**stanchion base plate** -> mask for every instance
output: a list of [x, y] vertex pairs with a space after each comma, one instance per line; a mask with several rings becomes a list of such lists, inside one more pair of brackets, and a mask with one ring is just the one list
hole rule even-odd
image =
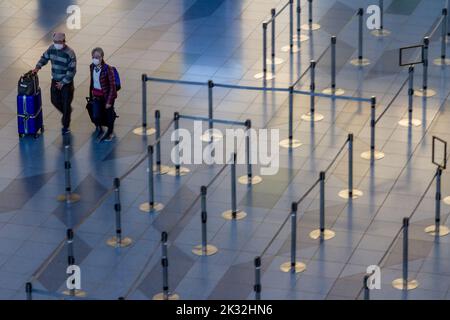
[[119, 243], [115, 235], [114, 237], [109, 238], [106, 242], [107, 245], [113, 247], [117, 248], [119, 247], [121, 248], [130, 246], [132, 243], [133, 242], [131, 238], [127, 237], [123, 237]]
[[416, 89], [418, 90], [414, 90], [414, 95], [420, 97], [431, 97], [436, 95], [438, 93], [435, 90], [431, 89], [425, 89], [427, 90], [420, 89]]
[[376, 29], [371, 32], [372, 35], [376, 37], [385, 37], [390, 35], [391, 33], [392, 32], [386, 29]]
[[147, 136], [152, 135], [157, 131], [153, 128], [149, 128], [140, 127], [133, 129], [133, 133], [137, 135], [142, 136], [146, 135]]
[[318, 113], [314, 113], [314, 115], [313, 115], [309, 112], [310, 113], [303, 114], [301, 117], [301, 119], [305, 121], [309, 121], [318, 122], [323, 120], [324, 118], [324, 116], [322, 114]]
[[409, 120], [410, 119], [402, 119], [397, 123], [401, 126], [405, 127], [409, 127], [410, 125], [414, 126], [416, 127], [421, 125], [422, 123], [422, 121], [418, 119], [411, 119], [411, 125]]
[[[384, 158], [385, 156], [386, 155], [382, 152], [378, 151], [374, 151], [374, 160], [379, 160]], [[371, 160], [371, 151], [367, 151], [360, 154], [361, 158], [367, 160]]]
[[447, 58], [447, 59], [438, 58], [434, 60], [434, 64], [440, 66], [445, 66], [450, 65], [450, 59]]
[[270, 59], [272, 58], [266, 59], [267, 64], [272, 65], [272, 64], [277, 65], [279, 65], [285, 62], [284, 59], [275, 57], [272, 63], [272, 59]]
[[[275, 75], [269, 72], [266, 72], [265, 80], [271, 80], [275, 78]], [[254, 75], [254, 78], [257, 79], [263, 79], [264, 77], [264, 73], [262, 72], [260, 73], [258, 73]]]
[[416, 280], [408, 280], [406, 284], [406, 286], [404, 286], [404, 280], [401, 278], [397, 279], [396, 278], [393, 282], [392, 280], [392, 285], [395, 289], [402, 290], [412, 290], [416, 289], [419, 285], [418, 281]]
[[[349, 199], [349, 189], [346, 189], [342, 190], [338, 193], [339, 197], [340, 197], [344, 199]], [[352, 192], [352, 199], [357, 199], [362, 196], [363, 196], [363, 192], [359, 190], [355, 189], [353, 189]]]
[[[300, 42], [303, 42], [309, 40], [309, 36], [302, 34], [300, 34]], [[293, 41], [296, 42], [298, 42], [298, 36], [296, 35], [293, 36]]]
[[345, 94], [345, 90], [340, 88], [334, 88], [336, 89], [331, 88], [327, 88], [322, 91], [323, 94], [325, 94], [339, 96], [341, 96]]
[[295, 267], [293, 268], [291, 265], [291, 261], [281, 264], [280, 269], [282, 272], [289, 273], [293, 271], [294, 269], [294, 273], [300, 273], [306, 270], [306, 266], [304, 263], [298, 262], [295, 263]]
[[309, 233], [310, 238], [316, 240], [318, 239], [329, 240], [335, 237], [335, 235], [336, 235], [334, 231], [327, 229], [324, 230], [323, 233], [319, 230], [321, 229], [316, 229]]
[[201, 141], [209, 143], [210, 141], [211, 143], [211, 135], [212, 137], [212, 141], [218, 141], [223, 139], [223, 135], [218, 133], [214, 132], [211, 134], [208, 132], [207, 132], [200, 136]]
[[216, 254], [218, 252], [218, 248], [212, 245], [207, 245], [205, 249], [202, 245], [197, 245], [192, 249], [192, 253], [199, 256], [208, 256]]
[[253, 176], [250, 178], [249, 179], [247, 175], [246, 175], [239, 177], [238, 180], [239, 183], [245, 185], [253, 185], [261, 183], [263, 179], [259, 176]]
[[301, 29], [307, 31], [312, 31], [317, 30], [321, 28], [321, 25], [316, 23], [311, 23], [313, 24], [305, 24], [301, 25]]
[[178, 300], [180, 299], [179, 295], [174, 293], [167, 296], [167, 299], [164, 298], [164, 293], [159, 293], [153, 296], [153, 300]]
[[446, 197], [442, 200], [444, 204], [445, 203], [446, 205], [450, 205], [450, 196]]
[[436, 229], [435, 225], [430, 225], [424, 229], [425, 232], [433, 236], [437, 236], [441, 237], [450, 234], [450, 230], [447, 226], [441, 225], [439, 227], [439, 231], [437, 235], [436, 233]]
[[175, 167], [170, 167], [169, 171], [167, 173], [168, 175], [173, 176], [183, 176], [187, 175], [190, 171], [188, 168], [184, 167], [180, 167], [179, 172], [179, 174], [177, 174]]
[[170, 167], [163, 165], [162, 164], [158, 170], [158, 166], [155, 165], [153, 168], [153, 171], [155, 175], [164, 175], [168, 173], [170, 169]]
[[153, 213], [160, 212], [164, 207], [164, 205], [160, 203], [157, 203], [155, 202], [152, 207], [148, 202], [140, 205], [139, 209], [143, 212], [148, 213]]
[[232, 210], [228, 210], [222, 213], [222, 217], [226, 220], [240, 220], [244, 219], [247, 215], [247, 213], [243, 211], [239, 210], [238, 209], [235, 215], [235, 218], [233, 218]]
[[[283, 46], [281, 49], [282, 52], [291, 52], [291, 48], [290, 45], [285, 45], [287, 46]], [[294, 46], [292, 48], [292, 53], [296, 53], [300, 51], [301, 50], [298, 46], [294, 44]]]
[[[67, 202], [72, 203], [78, 202], [81, 198], [80, 195], [75, 193], [71, 193]], [[62, 194], [57, 196], [57, 201], [64, 202], [66, 202], [66, 195], [64, 194]]]
[[351, 59], [350, 63], [355, 66], [360, 67], [361, 67], [365, 66], [370, 65], [370, 60], [365, 58], [361, 59], [357, 58], [352, 60]]
[[290, 149], [298, 148], [299, 147], [303, 145], [299, 140], [293, 139], [292, 140], [288, 139], [283, 139], [285, 140], [280, 141], [279, 146], [283, 148]]
[[86, 297], [87, 295], [88, 294], [85, 291], [81, 290], [74, 289], [76, 290], [66, 290], [62, 292], [63, 295], [79, 297]]

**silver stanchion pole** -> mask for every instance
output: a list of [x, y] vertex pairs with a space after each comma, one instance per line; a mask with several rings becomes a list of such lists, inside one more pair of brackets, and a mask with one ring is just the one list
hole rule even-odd
[[[67, 248], [68, 260], [67, 258], [68, 266], [72, 266], [75, 265], [74, 248], [74, 234], [72, 229], [67, 229], [66, 233], [67, 241], [66, 239]], [[80, 289], [70, 289], [63, 291], [63, 294], [78, 297], [84, 297], [87, 295], [86, 292]]]
[[297, 42], [297, 46], [293, 48], [293, 53], [300, 51], [300, 42], [307, 41], [309, 38], [309, 36], [301, 34], [301, 10], [302, 12], [301, 5], [301, 0], [297, 0], [296, 8], [297, 22], [297, 33], [298, 34], [294, 35], [293, 40]]
[[379, 28], [372, 31], [372, 35], [376, 36], [377, 37], [384, 37], [390, 35], [391, 32], [388, 30], [384, 28], [384, 2], [383, 0], [379, 0], [380, 16], [380, 24]]
[[153, 128], [147, 128], [147, 85], [146, 83], [148, 79], [147, 74], [142, 74], [141, 80], [142, 88], [142, 126], [134, 129], [133, 132], [134, 134], [142, 136], [147, 135], [151, 135], [155, 133], [155, 129]]
[[315, 239], [313, 240], [319, 239], [323, 241], [329, 240], [335, 237], [335, 232], [329, 229], [325, 229], [325, 178], [326, 172], [322, 171], [319, 176], [320, 196], [320, 225], [319, 229], [313, 230], [310, 234], [310, 238]]
[[431, 97], [435, 95], [436, 95], [436, 91], [428, 87], [429, 59], [429, 37], [424, 37], [423, 44], [423, 82], [422, 89], [416, 90], [414, 92], [416, 96], [423, 97]]
[[202, 241], [201, 245], [197, 245], [192, 249], [192, 253], [196, 255], [202, 256], [206, 256], [213, 255], [218, 252], [217, 247], [207, 244], [207, 214], [206, 203], [207, 187], [202, 185], [200, 190], [201, 194], [201, 229]]
[[160, 111], [156, 109], [155, 114], [155, 131], [156, 146], [155, 144], [156, 150], [156, 165], [153, 169], [155, 174], [162, 175], [166, 174], [171, 169], [167, 166], [161, 165], [161, 143], [160, 139], [161, 139], [160, 118]]
[[201, 136], [201, 141], [206, 142], [212, 143], [215, 139], [216, 141], [222, 139], [222, 135], [217, 133], [213, 133], [213, 119], [214, 121], [213, 110], [214, 106], [213, 101], [213, 94], [214, 82], [211, 80], [209, 80], [208, 83], [208, 131]]
[[240, 184], [249, 185], [253, 185], [262, 182], [262, 177], [261, 177], [257, 175], [253, 175], [252, 165], [251, 150], [251, 121], [252, 120], [248, 119], [245, 122], [246, 130], [245, 141], [247, 170], [247, 174], [240, 177], [239, 177], [238, 181]]
[[297, 248], [296, 250], [297, 234], [297, 216], [298, 204], [294, 201], [291, 206], [291, 256], [290, 261], [283, 263], [280, 267], [281, 271], [288, 273], [288, 272], [295, 273], [300, 273], [307, 269], [304, 263], [296, 261], [296, 254]]
[[324, 119], [323, 115], [315, 112], [315, 86], [316, 88], [315, 79], [315, 75], [316, 61], [312, 60], [311, 59], [310, 66], [310, 112], [306, 113], [301, 116], [301, 119], [305, 121], [311, 121], [316, 122], [320, 121]]
[[174, 119], [173, 124], [174, 122], [175, 142], [174, 144], [175, 148], [175, 156], [174, 167], [170, 168], [167, 174], [172, 176], [176, 176], [177, 177], [186, 175], [191, 171], [187, 168], [183, 167], [180, 166], [180, 150], [179, 143], [180, 145], [179, 128], [179, 113], [175, 111], [174, 115]]
[[311, 31], [317, 30], [321, 28], [320, 24], [314, 23], [313, 22], [313, 0], [308, 0], [308, 22], [307, 24], [303, 24], [301, 27], [302, 30]]
[[32, 284], [31, 282], [27, 282], [25, 287], [26, 295], [26, 300], [27, 300], [31, 301], [32, 299], [32, 293], [33, 289]]
[[431, 225], [425, 228], [425, 232], [433, 236], [445, 236], [450, 233], [450, 229], [446, 226], [441, 224], [441, 205], [442, 197], [441, 190], [442, 168], [438, 166], [436, 174], [436, 182], [435, 205], [435, 221], [434, 225]]
[[403, 222], [403, 253], [402, 274], [402, 278], [395, 279], [392, 283], [393, 287], [400, 290], [412, 290], [417, 288], [419, 284], [417, 280], [409, 280], [408, 271], [408, 240], [409, 218], [404, 217]]
[[446, 42], [447, 34], [447, 24], [448, 12], [446, 8], [442, 9], [442, 15], [443, 17], [441, 27], [441, 57], [434, 60], [434, 64], [443, 66], [446, 65], [450, 65], [450, 60], [446, 56], [446, 52], [447, 40]]
[[121, 210], [120, 189], [120, 179], [115, 177], [114, 182], [115, 203], [114, 205], [115, 215], [116, 231], [116, 235], [108, 239], [106, 243], [110, 246], [115, 247], [126, 247], [132, 244], [132, 239], [128, 237], [122, 237], [121, 214]]
[[232, 153], [231, 173], [231, 210], [224, 211], [222, 215], [224, 219], [229, 220], [240, 220], [245, 218], [247, 214], [246, 212], [237, 209], [236, 178], [236, 157], [237, 159], [236, 153]]
[[153, 296], [153, 300], [179, 300], [179, 295], [175, 293], [171, 293], [169, 290], [168, 269], [169, 264], [168, 259], [168, 252], [167, 248], [168, 234], [164, 231], [161, 235], [161, 240], [162, 256], [161, 263], [162, 265], [163, 291]]
[[348, 189], [341, 190], [338, 194], [341, 198], [348, 199], [356, 199], [362, 196], [363, 194], [362, 190], [354, 189], [353, 182], [353, 163], [354, 137], [353, 133], [349, 133], [347, 141], [348, 145]]
[[293, 0], [289, 0], [289, 40], [289, 44], [291, 53], [293, 53], [293, 47], [294, 33], [293, 31], [294, 27], [294, 2]]
[[332, 36], [331, 39], [331, 87], [329, 88], [324, 89], [322, 92], [326, 94], [334, 95], [339, 96], [343, 95], [345, 92], [344, 90], [340, 88], [336, 88], [336, 48], [337, 40], [336, 36]]
[[289, 135], [288, 139], [283, 139], [285, 140], [280, 141], [279, 145], [284, 148], [291, 149], [297, 148], [301, 146], [302, 144], [299, 140], [295, 139], [293, 139], [293, 114], [294, 92], [294, 87], [290, 85], [289, 90], [289, 126], [288, 131], [289, 129]]
[[254, 259], [255, 275], [255, 281], [254, 288], [255, 296], [255, 300], [261, 300], [261, 288], [262, 290], [261, 283], [261, 256], [260, 258], [259, 256]]
[[64, 157], [65, 179], [65, 193], [58, 196], [57, 200], [61, 202], [65, 202], [68, 204], [74, 203], [80, 200], [80, 195], [72, 192], [71, 173], [70, 149], [70, 144], [66, 144], [64, 147]]
[[370, 290], [368, 285], [368, 281], [370, 277], [369, 275], [365, 275], [364, 278], [364, 282], [363, 286], [364, 290], [364, 300], [370, 300]]
[[383, 152], [375, 150], [375, 143], [376, 125], [377, 121], [376, 120], [376, 97], [373, 96], [371, 99], [371, 109], [370, 130], [371, 134], [370, 135], [370, 150], [365, 152], [361, 153], [361, 158], [372, 161], [377, 160], [383, 159], [385, 155]]
[[276, 10], [277, 9], [273, 8], [271, 10], [271, 60], [271, 64], [275, 64], [275, 59], [276, 41], [276, 20], [275, 16], [276, 14]]
[[262, 48], [263, 52], [263, 60], [262, 58], [263, 69], [261, 73], [257, 73], [254, 77], [256, 79], [263, 79], [264, 84], [266, 80], [270, 80], [275, 78], [274, 74], [270, 72], [267, 71], [267, 28], [268, 24], [267, 22], [263, 22], [262, 26], [263, 32]]
[[398, 122], [400, 126], [408, 127], [411, 126], [420, 126], [422, 122], [418, 119], [414, 119], [413, 117], [413, 113], [414, 91], [414, 66], [410, 65], [408, 72], [409, 76], [408, 97], [408, 118], [404, 119], [402, 119]]
[[147, 154], [148, 166], [147, 170], [148, 184], [148, 201], [141, 204], [139, 208], [142, 212], [151, 213], [155, 213], [160, 211], [164, 208], [163, 204], [155, 202], [154, 191], [154, 182], [153, 161], [154, 149], [152, 145], [147, 146]]
[[358, 17], [358, 57], [355, 59], [351, 60], [351, 64], [360, 67], [366, 66], [370, 64], [370, 63], [369, 59], [363, 57], [363, 38], [364, 26], [363, 28], [364, 22], [364, 10], [363, 8], [359, 8], [357, 13]]

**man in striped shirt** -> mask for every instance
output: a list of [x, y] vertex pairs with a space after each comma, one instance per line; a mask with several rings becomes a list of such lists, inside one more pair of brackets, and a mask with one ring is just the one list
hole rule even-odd
[[72, 110], [71, 105], [74, 94], [74, 86], [73, 82], [76, 71], [76, 56], [74, 52], [65, 42], [65, 33], [58, 32], [53, 35], [53, 43], [43, 54], [33, 71], [36, 73], [51, 60], [52, 66], [51, 102], [62, 114], [62, 133], [63, 135], [70, 132], [70, 123]]

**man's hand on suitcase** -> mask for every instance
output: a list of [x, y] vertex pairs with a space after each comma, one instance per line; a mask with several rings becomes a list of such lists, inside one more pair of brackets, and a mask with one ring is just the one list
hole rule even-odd
[[61, 90], [64, 85], [62, 82], [56, 82], [55, 87], [59, 90]]

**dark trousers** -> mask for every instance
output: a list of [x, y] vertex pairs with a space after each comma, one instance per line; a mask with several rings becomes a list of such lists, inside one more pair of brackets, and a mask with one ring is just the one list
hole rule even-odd
[[99, 127], [106, 124], [108, 129], [107, 134], [113, 133], [114, 129], [114, 123], [116, 118], [116, 114], [114, 108], [114, 103], [110, 108], [106, 109], [106, 100], [102, 97], [94, 97], [92, 103], [92, 112], [93, 118], [95, 125]]
[[51, 101], [54, 106], [62, 113], [62, 126], [67, 129], [70, 127], [71, 115], [72, 110], [71, 105], [73, 100], [74, 92], [74, 87], [73, 83], [65, 84], [60, 90], [56, 88], [56, 81], [52, 79], [51, 90]]

